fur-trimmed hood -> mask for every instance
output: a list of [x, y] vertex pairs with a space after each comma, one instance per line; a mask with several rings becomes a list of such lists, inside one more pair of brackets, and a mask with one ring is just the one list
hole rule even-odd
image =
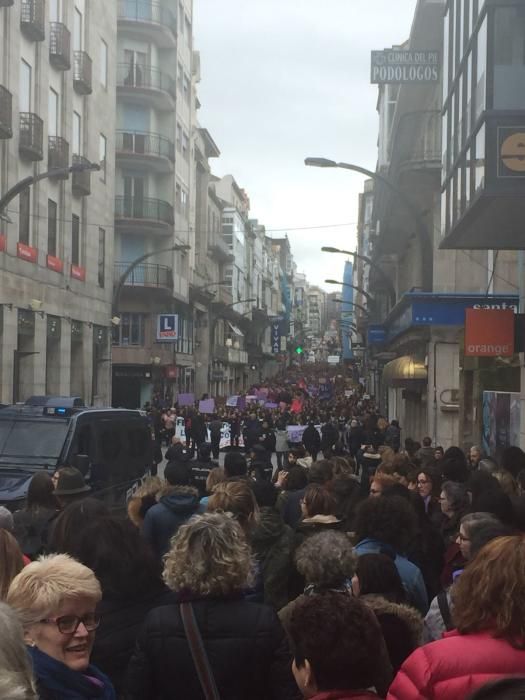
[[398, 604], [390, 601], [382, 596], [374, 594], [367, 594], [360, 597], [360, 600], [364, 603], [378, 615], [385, 614], [394, 615], [402, 620], [410, 631], [415, 647], [421, 646], [423, 642], [423, 616], [414, 608], [405, 604]]

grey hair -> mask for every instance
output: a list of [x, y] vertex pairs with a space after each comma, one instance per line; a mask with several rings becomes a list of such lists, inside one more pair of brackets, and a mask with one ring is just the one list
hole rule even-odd
[[453, 510], [459, 510], [467, 508], [470, 502], [469, 500], [467, 488], [465, 484], [459, 483], [452, 481], [447, 481], [442, 484], [441, 490], [444, 492], [448, 502]]
[[488, 512], [476, 512], [465, 515], [461, 520], [461, 524], [466, 530], [468, 536], [472, 538], [472, 535], [478, 528], [487, 525], [485, 524], [496, 525], [501, 525], [500, 519]]
[[357, 556], [353, 550], [352, 544], [348, 536], [340, 532], [329, 530], [308, 537], [298, 550], [295, 556], [295, 560], [298, 572], [305, 578], [306, 583], [321, 587], [339, 586], [345, 581], [352, 578], [356, 570]]
[[1, 631], [0, 640], [0, 698], [7, 700], [37, 700], [36, 688], [24, 641], [22, 626], [17, 615], [14, 610], [4, 603], [0, 603], [0, 627]]
[[490, 474], [494, 474], [498, 470], [498, 466], [496, 462], [493, 458], [489, 457], [485, 457], [480, 460], [478, 467], [479, 469]]

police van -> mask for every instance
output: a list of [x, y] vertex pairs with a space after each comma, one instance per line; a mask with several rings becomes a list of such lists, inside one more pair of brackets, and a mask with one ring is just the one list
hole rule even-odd
[[151, 429], [148, 419], [141, 411], [121, 409], [84, 407], [82, 399], [66, 397], [32, 397], [26, 403], [0, 407], [0, 502], [12, 509], [20, 508], [26, 495], [29, 483], [34, 473], [43, 470], [51, 475], [61, 466], [74, 466], [81, 471], [95, 494], [101, 497], [111, 505], [125, 502], [126, 497], [148, 472], [153, 464], [153, 445]]

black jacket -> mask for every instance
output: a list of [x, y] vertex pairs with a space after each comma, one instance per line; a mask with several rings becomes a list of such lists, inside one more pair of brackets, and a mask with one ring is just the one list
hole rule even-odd
[[336, 426], [330, 422], [323, 425], [321, 429], [321, 449], [324, 451], [332, 448], [339, 439], [339, 432]]
[[[291, 672], [291, 657], [284, 631], [274, 611], [269, 607], [241, 599], [223, 600], [200, 599], [193, 601], [194, 612], [220, 695], [225, 700], [299, 700], [300, 695]], [[204, 696], [199, 682], [185, 634], [178, 605], [170, 605], [151, 611], [147, 617], [128, 670], [128, 700], [172, 700], [177, 697], [186, 700], [203, 700]]]
[[198, 489], [200, 498], [206, 496], [206, 484], [210, 471], [218, 466], [217, 462], [209, 460], [209, 461], [194, 460], [189, 463], [191, 467], [191, 480], [194, 487]]
[[185, 523], [191, 516], [200, 511], [200, 501], [197, 489], [189, 487], [174, 487], [172, 492], [165, 496], [154, 506], [147, 511], [142, 530], [142, 534], [154, 552], [159, 558], [166, 554], [169, 548], [171, 539], [181, 525]]
[[163, 587], [155, 591], [144, 591], [144, 595], [138, 600], [111, 600], [103, 599], [97, 607], [101, 615], [101, 621], [97, 631], [91, 658], [91, 662], [110, 678], [118, 697], [122, 695], [125, 689], [125, 679], [127, 668], [135, 647], [137, 638], [148, 613], [153, 609], [173, 602], [175, 595]]
[[315, 427], [309, 426], [305, 430], [302, 437], [302, 441], [304, 446], [307, 451], [311, 454], [319, 452], [321, 445], [321, 437], [318, 431]]

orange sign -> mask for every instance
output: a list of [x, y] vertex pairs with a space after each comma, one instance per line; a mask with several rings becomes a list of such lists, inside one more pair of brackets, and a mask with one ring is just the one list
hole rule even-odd
[[467, 308], [465, 320], [465, 343], [464, 352], [465, 356], [478, 357], [508, 357], [514, 355], [514, 331], [515, 315], [512, 309], [477, 309]]

